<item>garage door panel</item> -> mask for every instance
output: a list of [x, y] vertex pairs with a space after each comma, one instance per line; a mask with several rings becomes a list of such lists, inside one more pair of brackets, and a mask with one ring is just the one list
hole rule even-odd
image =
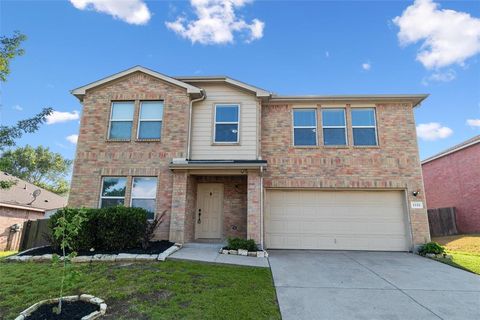
[[388, 250], [403, 251], [408, 250], [409, 246], [407, 227], [403, 203], [403, 193], [399, 191], [358, 191], [354, 192], [332, 191], [283, 191], [269, 190], [267, 194], [267, 200], [265, 214], [265, 224], [266, 244], [268, 248], [303, 249], [372, 250]]

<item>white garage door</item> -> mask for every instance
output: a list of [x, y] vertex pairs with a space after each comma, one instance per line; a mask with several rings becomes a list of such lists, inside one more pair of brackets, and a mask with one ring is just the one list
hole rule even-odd
[[408, 251], [410, 246], [404, 203], [404, 193], [400, 191], [328, 191], [268, 190], [266, 194], [265, 227], [266, 247], [273, 249], [319, 249]]

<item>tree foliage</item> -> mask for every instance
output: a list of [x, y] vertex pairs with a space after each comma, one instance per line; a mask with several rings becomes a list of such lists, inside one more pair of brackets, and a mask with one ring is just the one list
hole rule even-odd
[[0, 38], [0, 81], [5, 82], [7, 77], [10, 72], [10, 61], [17, 56], [21, 56], [25, 53], [24, 49], [20, 47], [21, 43], [26, 40], [26, 35], [22, 34], [18, 31], [15, 31], [12, 37], [2, 36]]
[[14, 150], [5, 151], [0, 158], [0, 170], [7, 172], [12, 175], [27, 181], [35, 185], [58, 194], [64, 194], [68, 192], [68, 183], [65, 177], [70, 171], [72, 161], [68, 159], [63, 158], [61, 154], [57, 153], [51, 152], [48, 147], [38, 146], [36, 149], [28, 145], [27, 146], [18, 148]]
[[47, 116], [51, 114], [53, 110], [52, 108], [44, 108], [42, 111], [33, 117], [28, 119], [18, 121], [16, 125], [8, 126], [0, 125], [0, 151], [2, 151], [7, 147], [12, 147], [16, 145], [16, 141], [15, 140], [20, 138], [25, 133], [32, 133], [38, 130], [40, 125], [45, 122]]

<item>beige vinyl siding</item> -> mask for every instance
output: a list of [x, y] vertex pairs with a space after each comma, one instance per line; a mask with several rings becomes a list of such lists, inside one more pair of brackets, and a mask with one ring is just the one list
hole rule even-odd
[[[216, 159], [229, 160], [233, 159], [252, 160], [257, 159], [257, 132], [259, 102], [254, 94], [239, 89], [226, 84], [215, 84], [191, 83], [194, 85], [203, 88], [206, 93], [206, 99], [202, 101], [195, 103], [193, 107], [192, 128], [191, 155], [191, 159]], [[213, 139], [214, 111], [215, 104], [240, 104], [239, 143], [229, 144], [225, 145], [215, 144]]]

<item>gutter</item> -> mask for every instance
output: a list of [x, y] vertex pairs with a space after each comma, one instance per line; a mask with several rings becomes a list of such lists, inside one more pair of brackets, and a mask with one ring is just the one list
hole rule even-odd
[[202, 88], [200, 91], [202, 96], [200, 98], [194, 99], [190, 101], [189, 110], [189, 117], [188, 130], [187, 141], [187, 145], [186, 160], [190, 160], [191, 141], [192, 127], [192, 119], [193, 107], [193, 103], [201, 101], [205, 99], [206, 98], [206, 94], [204, 90]]

